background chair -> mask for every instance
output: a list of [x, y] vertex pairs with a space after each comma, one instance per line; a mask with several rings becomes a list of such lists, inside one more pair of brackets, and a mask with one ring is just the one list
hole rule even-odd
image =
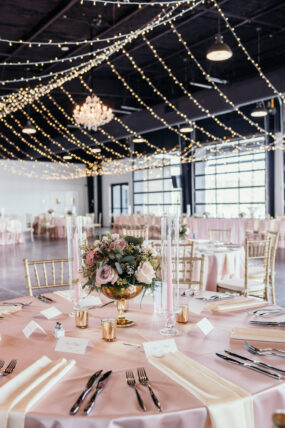
[[[198, 286], [201, 292], [204, 288], [204, 277], [205, 259], [205, 255], [201, 255], [201, 257], [190, 256], [186, 257], [179, 257], [178, 275], [179, 281], [179, 285], [186, 286], [190, 289], [190, 288], [194, 289], [198, 288], [195, 286]], [[173, 268], [175, 269], [176, 264], [173, 264]], [[175, 270], [174, 273], [175, 276]]]
[[98, 235], [100, 240], [101, 240], [102, 232], [102, 213], [99, 213], [98, 223], [94, 223], [93, 225], [95, 234], [95, 237], [96, 235], [97, 237], [96, 232], [98, 228]]
[[121, 234], [124, 236], [133, 236], [138, 238], [140, 237], [144, 239], [144, 240], [148, 240], [149, 236], [148, 231], [148, 226], [144, 225], [122, 225], [122, 230]]
[[232, 242], [232, 230], [230, 229], [208, 229], [208, 239], [212, 241], [228, 242]]
[[[69, 287], [71, 280], [69, 277], [68, 262], [70, 261], [67, 259], [42, 260], [36, 261], [29, 261], [26, 259], [23, 260], [24, 263], [26, 286], [29, 296], [33, 296], [33, 290], [40, 290], [52, 288], [65, 287]], [[33, 276], [35, 280], [35, 284], [32, 284], [31, 271], [33, 269]]]
[[245, 263], [244, 278], [220, 280], [217, 285], [217, 291], [224, 292], [232, 292], [247, 296], [253, 296], [260, 297], [268, 301], [269, 265], [270, 239], [263, 240], [251, 241], [246, 239], [244, 244], [245, 252]]

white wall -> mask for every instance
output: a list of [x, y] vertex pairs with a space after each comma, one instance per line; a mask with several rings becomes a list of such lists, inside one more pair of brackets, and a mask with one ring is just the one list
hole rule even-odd
[[[88, 212], [87, 186], [87, 182], [86, 178], [71, 179], [63, 180], [44, 180], [37, 178], [30, 178], [10, 172], [12, 166], [20, 171], [24, 171], [24, 164], [28, 173], [30, 167], [38, 175], [49, 169], [51, 164], [46, 162], [36, 163], [9, 161], [0, 161], [0, 209], [5, 208], [5, 215], [24, 215], [28, 213], [35, 215], [48, 211], [48, 209], [54, 209], [56, 213], [61, 214], [72, 208], [73, 198], [75, 202], [76, 212], [79, 216]], [[62, 168], [60, 165], [52, 164], [52, 168], [60, 173]], [[60, 200], [60, 204], [56, 204], [56, 199]], [[4, 162], [6, 167], [2, 166]]]
[[[129, 183], [129, 205], [132, 206], [133, 191], [132, 178], [132, 172], [127, 173], [118, 175], [102, 175], [102, 197], [103, 219], [103, 225], [108, 228], [110, 225], [111, 201], [111, 184], [125, 183]], [[96, 198], [95, 200], [95, 206], [96, 204]]]

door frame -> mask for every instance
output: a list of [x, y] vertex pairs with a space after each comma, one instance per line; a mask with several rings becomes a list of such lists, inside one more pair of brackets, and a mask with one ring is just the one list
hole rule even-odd
[[[111, 186], [111, 213], [114, 213], [113, 198], [113, 188], [116, 186], [120, 186], [120, 210], [122, 210], [122, 187], [123, 185], [127, 185], [129, 190], [129, 184], [130, 183], [126, 182], [118, 183], [112, 183]], [[120, 214], [122, 214], [121, 212]]]

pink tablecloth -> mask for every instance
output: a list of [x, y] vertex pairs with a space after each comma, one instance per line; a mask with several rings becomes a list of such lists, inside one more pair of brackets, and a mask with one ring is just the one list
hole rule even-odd
[[[33, 300], [32, 305], [0, 321], [0, 328], [2, 336], [1, 351], [1, 358], [7, 362], [14, 358], [18, 358], [18, 364], [13, 374], [1, 380], [2, 385], [44, 354], [53, 359], [64, 358], [74, 358], [78, 364], [61, 381], [37, 403], [33, 406], [26, 416], [25, 424], [26, 428], [49, 428], [53, 427], [70, 428], [147, 428], [151, 427], [160, 428], [209, 428], [211, 425], [207, 410], [202, 402], [148, 363], [142, 349], [123, 345], [123, 342], [141, 343], [145, 341], [164, 339], [158, 332], [165, 321], [152, 314], [152, 306], [143, 303], [142, 308], [131, 301], [128, 317], [136, 322], [136, 326], [129, 329], [118, 329], [117, 334], [117, 342], [107, 343], [101, 340], [100, 321], [103, 317], [116, 315], [115, 306], [90, 311], [90, 329], [84, 331], [74, 328], [74, 320], [68, 315], [73, 305], [56, 295], [52, 295], [56, 301], [55, 306], [63, 312], [58, 318], [50, 320], [45, 319], [38, 314], [49, 306], [37, 300], [26, 297], [27, 301]], [[271, 417], [276, 408], [285, 408], [285, 385], [283, 381], [277, 381], [271, 378], [225, 362], [215, 356], [215, 352], [222, 352], [227, 349], [250, 356], [243, 348], [243, 341], [229, 339], [232, 326], [247, 326], [250, 316], [245, 312], [217, 315], [205, 311], [200, 315], [191, 315], [191, 322], [196, 322], [206, 316], [213, 323], [214, 329], [206, 338], [200, 331], [189, 324], [177, 326], [182, 333], [175, 339], [180, 351], [216, 372], [221, 376], [250, 392], [254, 396], [255, 428], [272, 428]], [[76, 417], [69, 416], [69, 409], [84, 387], [89, 377], [98, 369], [114, 370], [104, 390], [98, 398], [94, 409], [89, 417], [82, 416], [82, 410]], [[136, 369], [144, 366], [162, 405], [162, 414], [156, 411], [146, 387], [138, 386], [148, 411], [144, 414], [138, 406], [135, 394], [126, 384], [125, 373], [126, 369], [133, 369], [136, 377]], [[61, 320], [70, 337], [76, 335], [89, 338], [94, 342], [94, 347], [88, 347], [85, 355], [81, 355], [58, 352], [54, 350], [56, 342], [51, 333], [56, 320]], [[36, 334], [29, 339], [24, 338], [22, 329], [32, 317], [46, 330], [47, 336]], [[285, 369], [285, 360], [272, 356], [259, 358]], [[285, 344], [278, 343], [278, 347], [285, 350]], [[184, 304], [192, 300], [183, 298]], [[255, 342], [257, 346], [264, 344]]]

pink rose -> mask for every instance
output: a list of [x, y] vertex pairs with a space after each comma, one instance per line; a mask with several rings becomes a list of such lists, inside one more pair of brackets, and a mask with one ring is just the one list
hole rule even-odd
[[86, 256], [86, 263], [90, 266], [94, 266], [95, 261], [94, 260], [94, 259], [96, 255], [96, 251], [89, 251]]
[[153, 279], [155, 276], [155, 272], [150, 262], [145, 262], [141, 264], [140, 264], [136, 271], [135, 276], [138, 282], [141, 283], [147, 284], [151, 284]]
[[100, 284], [106, 284], [108, 283], [115, 284], [118, 278], [118, 274], [116, 270], [110, 266], [108, 265], [104, 265], [104, 266], [98, 269], [96, 273], [96, 282]]
[[114, 241], [110, 244], [110, 250], [115, 250], [116, 247], [118, 247], [122, 250], [125, 250], [123, 249], [127, 248], [128, 244], [124, 239], [118, 239]]

